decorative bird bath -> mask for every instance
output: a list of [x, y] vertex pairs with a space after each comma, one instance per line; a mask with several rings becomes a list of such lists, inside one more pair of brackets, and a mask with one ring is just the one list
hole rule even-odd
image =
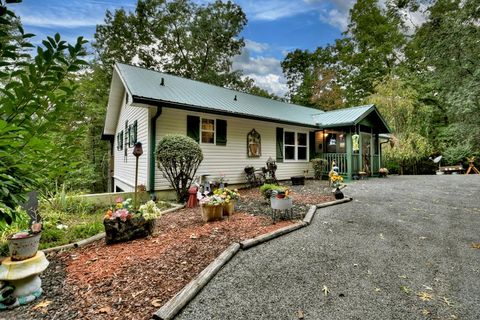
[[0, 266], [0, 280], [1, 284], [0, 295], [0, 310], [5, 309], [10, 309], [30, 302], [36, 299], [42, 294], [41, 281], [39, 274], [45, 270], [49, 264], [49, 263], [42, 251], [38, 251], [34, 257], [20, 261], [12, 261], [10, 257], [3, 260]]

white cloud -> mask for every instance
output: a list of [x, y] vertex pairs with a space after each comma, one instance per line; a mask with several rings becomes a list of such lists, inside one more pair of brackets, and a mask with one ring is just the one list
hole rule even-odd
[[251, 57], [249, 48], [245, 47], [243, 50], [241, 55], [234, 57], [233, 62], [233, 69], [242, 71], [244, 75], [254, 80], [256, 85], [263, 89], [275, 94], [280, 97], [284, 96], [287, 91], [286, 81], [283, 75], [279, 59], [263, 56]]
[[265, 43], [261, 43], [253, 41], [254, 40], [245, 39], [245, 47], [247, 50], [260, 53], [263, 52], [269, 48], [269, 45]]
[[17, 6], [12, 7], [17, 14], [21, 19], [22, 23], [27, 26], [43, 28], [66, 28], [70, 29], [84, 27], [92, 27], [103, 22], [106, 9], [114, 10], [123, 7], [128, 11], [135, 8], [135, 3], [131, 0], [112, 1], [92, 0], [72, 0], [68, 1], [52, 0], [51, 5], [45, 6], [38, 2], [32, 2]]
[[55, 18], [47, 16], [39, 16], [25, 15], [21, 15], [21, 20], [24, 25], [40, 27], [51, 28], [74, 28], [83, 27], [94, 26], [102, 22], [102, 18], [98, 19], [90, 18], [75, 18], [71, 17], [69, 18], [65, 17], [62, 19]]
[[307, 13], [317, 13], [320, 20], [342, 30], [346, 29], [348, 22], [349, 12], [356, 0], [304, 0], [300, 1], [282, 0], [239, 0], [238, 2], [246, 12], [248, 19], [255, 20], [271, 21], [295, 16]]

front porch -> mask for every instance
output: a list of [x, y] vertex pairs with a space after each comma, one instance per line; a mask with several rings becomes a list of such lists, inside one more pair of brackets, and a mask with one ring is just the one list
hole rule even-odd
[[382, 166], [381, 161], [381, 151], [379, 133], [374, 128], [358, 125], [358, 126], [346, 128], [336, 128], [320, 130], [315, 132], [315, 157], [325, 159], [328, 163], [324, 170], [326, 176], [330, 170], [334, 161], [339, 170], [339, 174], [350, 180], [353, 176], [361, 174], [367, 176], [379, 176], [379, 170]]

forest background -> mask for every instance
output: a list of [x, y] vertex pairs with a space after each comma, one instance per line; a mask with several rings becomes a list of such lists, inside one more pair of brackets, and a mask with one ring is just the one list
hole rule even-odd
[[[0, 182], [0, 212], [7, 214], [22, 198], [23, 191], [30, 188], [56, 190], [61, 184], [67, 190], [92, 193], [108, 191], [108, 141], [101, 141], [111, 76], [114, 62], [128, 63], [262, 96], [326, 110], [336, 109], [371, 103], [376, 104], [392, 130], [393, 147], [384, 150], [390, 171], [406, 173], [434, 173], [429, 156], [443, 155], [445, 164], [465, 163], [467, 156], [480, 155], [480, 9], [477, 0], [358, 0], [350, 11], [348, 30], [338, 40], [312, 51], [296, 49], [288, 53], [281, 64], [290, 89], [285, 97], [278, 97], [256, 86], [253, 80], [232, 69], [232, 58], [240, 53], [246, 42], [239, 35], [249, 21], [240, 6], [232, 2], [214, 1], [200, 6], [190, 0], [139, 0], [134, 11], [118, 10], [106, 12], [103, 24], [97, 25], [94, 40], [90, 45], [80, 37], [75, 44], [68, 44], [57, 34], [44, 40], [38, 48], [28, 42], [32, 35], [24, 32], [20, 18], [15, 15], [15, 1], [0, 0]], [[416, 26], [409, 19], [411, 12], [421, 12], [425, 17], [425, 23]], [[87, 47], [94, 52], [87, 54]]]

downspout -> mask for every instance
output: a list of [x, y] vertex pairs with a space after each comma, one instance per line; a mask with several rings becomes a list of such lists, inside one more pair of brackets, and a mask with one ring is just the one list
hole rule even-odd
[[150, 158], [149, 165], [150, 163], [149, 174], [149, 190], [150, 196], [153, 200], [155, 197], [155, 158], [156, 144], [157, 120], [162, 113], [162, 107], [157, 105], [157, 110], [154, 116], [152, 117], [150, 125], [151, 128], [150, 133], [150, 140], [149, 138], [150, 144]]

